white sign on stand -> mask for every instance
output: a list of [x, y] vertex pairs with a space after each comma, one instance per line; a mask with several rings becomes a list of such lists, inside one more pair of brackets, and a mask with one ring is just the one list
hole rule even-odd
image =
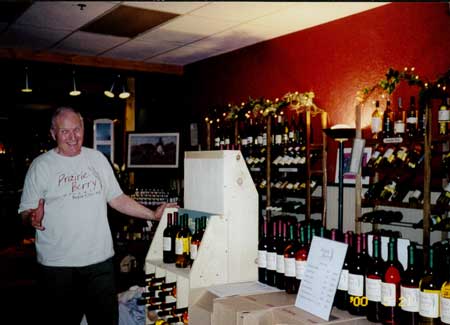
[[314, 236], [310, 247], [304, 276], [301, 282], [298, 294], [296, 299], [295, 306], [321, 318], [327, 321], [329, 320], [334, 298], [338, 284], [348, 245], [343, 243], [315, 236]]

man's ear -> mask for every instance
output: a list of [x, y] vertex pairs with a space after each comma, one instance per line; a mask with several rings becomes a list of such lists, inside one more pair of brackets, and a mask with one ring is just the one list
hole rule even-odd
[[50, 129], [50, 133], [54, 141], [55, 140], [56, 142], [56, 137], [54, 129], [52, 129], [54, 128]]

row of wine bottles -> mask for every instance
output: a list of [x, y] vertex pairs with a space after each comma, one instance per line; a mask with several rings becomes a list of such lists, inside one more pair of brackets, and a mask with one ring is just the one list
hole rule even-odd
[[140, 203], [146, 206], [152, 207], [156, 207], [165, 202], [175, 203], [179, 202], [179, 198], [175, 191], [167, 191], [162, 189], [158, 189], [136, 188], [134, 193], [130, 196], [135, 200]]
[[176, 267], [181, 268], [186, 268], [190, 266], [196, 258], [207, 223], [207, 217], [205, 216], [195, 219], [195, 225], [194, 232], [192, 232], [189, 226], [189, 218], [188, 214], [178, 215], [178, 211], [167, 215], [167, 225], [163, 232], [163, 263], [175, 263]]
[[177, 286], [176, 282], [166, 282], [166, 277], [156, 277], [155, 273], [145, 274], [145, 290], [137, 300], [137, 304], [146, 306], [147, 323], [158, 325], [177, 324], [188, 324], [188, 307], [177, 308]]
[[[423, 136], [426, 128], [425, 107], [425, 103], [419, 103], [418, 108], [416, 105], [416, 100], [414, 96], [411, 96], [408, 109], [404, 109], [403, 105], [402, 98], [398, 97], [397, 107], [393, 108], [389, 99], [386, 101], [384, 111], [381, 113], [380, 105], [380, 101], [375, 101], [375, 107], [372, 114], [371, 123], [371, 131], [374, 138], [382, 137], [386, 139], [395, 137], [402, 138], [411, 138]], [[442, 102], [439, 108], [438, 113], [439, 135], [448, 135], [450, 118], [449, 101], [449, 97], [443, 97]]]

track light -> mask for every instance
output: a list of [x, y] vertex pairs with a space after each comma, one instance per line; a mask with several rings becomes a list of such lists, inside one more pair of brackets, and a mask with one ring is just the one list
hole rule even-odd
[[69, 92], [70, 96], [79, 96], [81, 94], [81, 90], [80, 92], [76, 87], [75, 72], [73, 69], [72, 83], [73, 81], [73, 89]]
[[118, 96], [118, 97], [122, 99], [126, 99], [130, 97], [130, 93], [128, 92], [126, 88], [125, 81], [122, 81], [119, 73], [114, 81], [110, 89], [104, 91], [105, 96], [109, 97], [110, 98], [114, 98], [115, 96], [114, 92], [115, 88], [119, 88], [121, 92]]
[[33, 91], [32, 90], [29, 85], [29, 84], [28, 67], [25, 67], [25, 83], [24, 88], [21, 89], [21, 91], [25, 93], [29, 93]]

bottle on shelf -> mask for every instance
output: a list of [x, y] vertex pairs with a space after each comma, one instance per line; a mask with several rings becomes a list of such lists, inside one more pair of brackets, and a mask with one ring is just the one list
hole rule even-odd
[[187, 268], [190, 264], [190, 248], [191, 232], [188, 226], [188, 215], [184, 214], [183, 216], [180, 216], [181, 222], [181, 229], [177, 232], [175, 244], [175, 252], [176, 260], [175, 264], [177, 268]]
[[340, 277], [334, 301], [334, 305], [339, 309], [344, 310], [348, 310], [349, 303], [348, 286], [349, 265], [351, 261], [353, 253], [352, 251], [353, 237], [353, 232], [347, 231], [344, 235], [344, 243], [348, 245], [346, 255], [342, 269], [340, 275]]
[[450, 202], [450, 183], [448, 183], [444, 189], [442, 191], [437, 199], [436, 204], [437, 206], [442, 208], [446, 210], [448, 209]]
[[411, 138], [411, 137], [415, 137], [417, 135], [418, 121], [418, 114], [415, 103], [415, 97], [411, 95], [410, 100], [410, 104], [407, 112], [406, 125], [406, 135]]
[[365, 279], [366, 285], [366, 294], [368, 302], [367, 309], [367, 319], [372, 322], [381, 322], [381, 287], [382, 277], [384, 270], [384, 262], [381, 256], [381, 241], [379, 236], [373, 236], [372, 244], [373, 246], [372, 254], [372, 258], [368, 260], [368, 265]]
[[386, 105], [385, 111], [383, 113], [382, 127], [383, 131], [382, 130], [384, 139], [385, 138], [389, 138], [393, 137], [394, 133], [394, 113], [392, 109], [391, 110], [391, 105], [390, 100], [387, 100]]
[[305, 233], [306, 229], [304, 226], [300, 226], [298, 230], [299, 232], [299, 241], [300, 245], [298, 249], [295, 254], [295, 260], [296, 270], [295, 268], [296, 275], [296, 279], [298, 282], [299, 287], [303, 278], [305, 271], [308, 256], [309, 250], [309, 246], [307, 241], [307, 237]]
[[284, 259], [285, 267], [284, 265], [285, 276], [284, 280], [285, 284], [285, 289], [286, 293], [290, 294], [294, 294], [298, 292], [300, 281], [296, 277], [296, 254], [299, 248], [299, 244], [296, 233], [297, 224], [289, 224], [289, 237], [288, 244], [284, 250]]
[[285, 272], [284, 265], [285, 267], [284, 258], [284, 251], [288, 243], [287, 236], [287, 223], [280, 219], [278, 223], [279, 229], [278, 227], [279, 235], [277, 248], [276, 252], [277, 256], [276, 266], [277, 264], [276, 272], [276, 286], [278, 289], [285, 290]]
[[408, 247], [408, 264], [406, 269], [402, 277], [400, 288], [400, 296], [401, 318], [402, 324], [408, 324], [415, 325], [419, 324], [419, 304], [420, 288], [419, 290], [420, 273], [415, 261], [415, 255], [416, 253], [415, 244], [411, 243]]
[[375, 102], [375, 108], [372, 114], [371, 119], [371, 126], [372, 138], [374, 139], [378, 139], [379, 134], [382, 130], [382, 115], [379, 109], [379, 102], [377, 99]]
[[174, 263], [175, 261], [175, 250], [172, 244], [172, 240], [173, 236], [172, 233], [173, 229], [172, 218], [172, 213], [168, 213], [167, 216], [167, 225], [163, 232], [163, 262], [166, 263]]
[[199, 247], [200, 247], [201, 242], [203, 234], [201, 228], [201, 223], [202, 219], [200, 218], [196, 218], [195, 221], [195, 229], [190, 241], [190, 259], [191, 264], [194, 262], [197, 256]]
[[277, 271], [277, 248], [278, 244], [277, 229], [277, 223], [273, 221], [271, 224], [272, 232], [272, 236], [268, 242], [267, 251], [267, 284], [275, 287], [277, 284], [276, 269]]
[[403, 108], [402, 102], [402, 98], [398, 96], [398, 102], [396, 114], [395, 113], [394, 132], [395, 136], [403, 138], [405, 133], [405, 129], [406, 113], [404, 109]]
[[434, 248], [430, 246], [429, 251], [429, 256], [428, 265], [420, 281], [419, 286], [420, 290], [419, 303], [419, 324], [428, 324], [435, 325], [439, 324], [439, 299], [441, 286], [440, 285], [438, 277], [437, 278], [434, 261]]
[[444, 97], [440, 106], [438, 113], [439, 133], [439, 135], [447, 135], [448, 133], [448, 126], [450, 122], [449, 97]]
[[[440, 296], [440, 319], [442, 324], [450, 324], [450, 268], [449, 270], [450, 262], [450, 255], [448, 251], [447, 251], [444, 257], [446, 261], [445, 274], [443, 279], [444, 281], [441, 287]], [[445, 244], [448, 250], [448, 242]]]
[[364, 275], [365, 277], [367, 267], [366, 262], [363, 256], [363, 247], [362, 238], [361, 234], [357, 234], [356, 238], [356, 242], [355, 253], [352, 257], [349, 264], [348, 283], [348, 291], [349, 299], [348, 312], [353, 315], [357, 315], [362, 316], [366, 315], [367, 297], [366, 298]]
[[266, 217], [263, 223], [261, 237], [258, 244], [258, 278], [259, 282], [263, 283], [267, 283], [267, 250], [269, 243], [268, 235], [267, 230], [267, 220], [269, 220], [271, 214], [270, 210], [266, 210]]
[[397, 257], [397, 240], [394, 238], [390, 238], [388, 245], [388, 258], [382, 280], [381, 289], [382, 287], [381, 299], [382, 309], [381, 307], [382, 315], [382, 320], [383, 324], [392, 324], [399, 325], [401, 324], [400, 303], [400, 287], [402, 274], [404, 271], [402, 266]]

